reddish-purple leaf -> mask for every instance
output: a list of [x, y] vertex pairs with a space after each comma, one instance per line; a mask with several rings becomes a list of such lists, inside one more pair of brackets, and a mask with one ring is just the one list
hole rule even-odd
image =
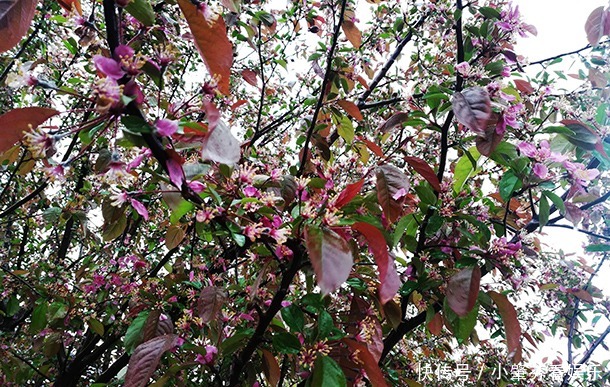
[[407, 176], [396, 167], [389, 164], [385, 164], [378, 167], [376, 171], [376, 179], [377, 197], [379, 202], [388, 221], [392, 223], [400, 217], [403, 211], [403, 200], [398, 200], [394, 198], [397, 196], [405, 196], [409, 189], [409, 184]]
[[591, 46], [596, 46], [599, 42], [601, 38], [604, 34], [604, 28], [606, 16], [607, 14], [602, 5], [591, 12], [585, 24], [585, 31], [587, 35], [587, 40]]
[[388, 385], [378, 364], [378, 360], [371, 353], [366, 345], [351, 339], [344, 338], [342, 340], [350, 349], [355, 357], [359, 360], [358, 363], [366, 371], [366, 375], [372, 385], [377, 387], [388, 386]]
[[384, 133], [385, 133], [391, 130], [395, 127], [402, 124], [404, 122], [409, 118], [409, 114], [404, 112], [399, 112], [394, 114], [380, 126], [379, 130]]
[[505, 332], [508, 350], [508, 357], [513, 359], [513, 363], [520, 363], [522, 355], [521, 336], [521, 329], [514, 306], [512, 304], [505, 295], [493, 291], [489, 291], [488, 294], [498, 306], [498, 310], [503, 322], [505, 328]]
[[459, 316], [464, 317], [471, 311], [475, 304], [478, 296], [481, 276], [481, 272], [478, 266], [465, 268], [451, 277], [447, 285], [446, 296], [449, 307]]
[[427, 325], [429, 331], [433, 334], [437, 336], [440, 336], [442, 332], [443, 323], [443, 319], [441, 313], [439, 312], [434, 315], [434, 316], [429, 322]]
[[592, 304], [595, 302], [594, 301], [590, 293], [583, 289], [576, 288], [572, 288], [567, 290], [567, 293], [572, 294], [578, 298], [588, 303]]
[[417, 157], [407, 156], [404, 160], [421, 175], [425, 178], [435, 191], [440, 192], [441, 190], [440, 183], [433, 169], [422, 159]]
[[570, 202], [565, 202], [564, 204], [566, 209], [565, 216], [566, 220], [570, 221], [574, 226], [576, 226], [581, 222], [584, 217], [584, 212], [576, 205]]
[[81, 7], [80, 0], [57, 0], [58, 4], [66, 11], [71, 13], [74, 9], [79, 15], [82, 15], [82, 11]]
[[263, 372], [267, 380], [271, 386], [277, 386], [281, 378], [281, 371], [278, 363], [275, 357], [269, 350], [263, 349], [262, 352], [262, 364]]
[[528, 81], [523, 80], [519, 79], [516, 79], [512, 81], [514, 82], [517, 89], [518, 90], [523, 93], [528, 95], [533, 93], [535, 89], [534, 88]]
[[245, 70], [242, 70], [241, 74], [245, 81], [251, 85], [256, 87], [258, 85], [257, 74], [257, 73], [252, 70], [248, 69], [243, 69]]
[[480, 154], [489, 157], [497, 147], [502, 141], [504, 137], [504, 134], [498, 134], [493, 127], [488, 132], [487, 136], [477, 136], [475, 140], [476, 147]]
[[353, 259], [351, 250], [346, 240], [331, 230], [319, 228], [312, 225], [308, 225], [305, 230], [305, 236], [306, 246], [313, 269], [316, 275], [318, 285], [324, 295], [331, 293], [338, 289], [348, 278], [353, 264]]
[[223, 17], [215, 14], [215, 20], [207, 19], [202, 11], [189, 0], [178, 0], [179, 5], [185, 17], [195, 39], [196, 45], [211, 75], [218, 79], [218, 88], [221, 93], [229, 96], [230, 90], [230, 82], [231, 68], [233, 60], [233, 47], [227, 36], [226, 27]]
[[352, 102], [345, 100], [340, 100], [336, 103], [347, 112], [350, 116], [359, 121], [363, 120], [363, 117], [357, 105]]
[[218, 316], [222, 308], [228, 297], [226, 291], [220, 287], [212, 286], [207, 286], [202, 289], [200, 293], [199, 298], [197, 301], [197, 312], [202, 321], [207, 324]]
[[163, 354], [164, 353], [175, 346], [178, 336], [174, 334], [170, 334], [157, 337], [143, 343], [138, 346], [131, 357], [129, 363], [124, 382], [124, 387], [143, 387], [147, 385], [151, 376], [152, 376], [156, 369]]
[[485, 136], [486, 134], [487, 122], [491, 114], [491, 101], [488, 93], [485, 88], [477, 87], [470, 87], [454, 94], [452, 100], [452, 108], [457, 120], [478, 135]]
[[0, 3], [0, 35], [3, 39], [0, 39], [0, 53], [6, 52], [16, 46], [21, 40], [27, 32], [35, 13], [38, 0], [2, 0]]
[[202, 151], [202, 158], [231, 166], [237, 164], [241, 155], [241, 151], [239, 141], [234, 137], [229, 128], [225, 125], [223, 121], [219, 121], [214, 129], [210, 129], [206, 138], [204, 139]]
[[380, 283], [379, 294], [381, 303], [384, 304], [393, 298], [399, 289], [401, 284], [400, 279], [397, 273], [394, 265], [394, 261], [389, 255], [387, 244], [382, 232], [376, 227], [368, 223], [362, 222], [357, 222], [352, 225], [352, 229], [363, 235], [367, 241], [369, 249], [372, 253], [378, 267]]
[[180, 225], [172, 225], [166, 230], [165, 240], [165, 244], [168, 249], [172, 249], [177, 247], [181, 243], [185, 236], [185, 232], [184, 228]]
[[56, 109], [37, 107], [27, 107], [25, 108], [19, 108], [8, 111], [0, 116], [0, 153], [10, 149], [14, 144], [22, 139], [25, 132], [29, 131], [30, 127], [35, 128], [43, 123], [48, 119], [59, 113]]
[[344, 20], [341, 26], [347, 38], [350, 42], [354, 48], [358, 49], [360, 47], [362, 40], [362, 35], [360, 30], [356, 26], [354, 22], [350, 20]]
[[367, 139], [362, 139], [363, 143], [364, 142], [368, 149], [372, 151], [375, 155], [379, 157], [383, 157], [385, 156], [382, 149], [375, 143]]
[[350, 202], [360, 191], [364, 183], [364, 178], [355, 183], [348, 184], [346, 188], [340, 193], [335, 201], [335, 207], [338, 209], [342, 208], [346, 204]]

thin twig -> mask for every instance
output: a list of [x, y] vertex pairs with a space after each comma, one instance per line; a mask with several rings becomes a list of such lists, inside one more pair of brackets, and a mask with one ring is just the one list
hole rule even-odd
[[325, 93], [328, 85], [331, 80], [333, 72], [332, 71], [332, 65], [334, 53], [338, 43], [339, 36], [343, 22], [347, 1], [348, 0], [342, 0], [338, 21], [336, 24], [331, 43], [331, 47], [328, 53], [327, 58], [326, 69], [319, 96], [314, 112], [311, 123], [308, 130], [304, 146], [303, 147], [301, 159], [297, 177], [301, 176], [303, 174], [308, 156], [310, 142], [317, 122], [317, 118], [326, 97]]

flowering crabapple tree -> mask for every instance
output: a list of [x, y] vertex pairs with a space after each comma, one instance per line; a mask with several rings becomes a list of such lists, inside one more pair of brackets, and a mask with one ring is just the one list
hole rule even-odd
[[[0, 5], [0, 280], [0, 384], [5, 385], [172, 385], [215, 386], [472, 385], [603, 385], [609, 367], [592, 356], [610, 332], [610, 302], [592, 283], [608, 255], [609, 86], [608, 10], [595, 9], [585, 25], [582, 50], [534, 63], [519, 55], [515, 37], [537, 34], [509, 1], [437, 1], [329, 0], [316, 1], [76, 0], [1, 0]], [[545, 231], [553, 227], [589, 236], [588, 255], [576, 261], [546, 247]], [[547, 336], [563, 337], [568, 356], [547, 361], [564, 367], [543, 372], [527, 363]], [[576, 56], [583, 70], [565, 75], [558, 63]], [[450, 378], [420, 373], [426, 362], [450, 371]], [[568, 93], [556, 86], [567, 75], [577, 79], [581, 87]]]

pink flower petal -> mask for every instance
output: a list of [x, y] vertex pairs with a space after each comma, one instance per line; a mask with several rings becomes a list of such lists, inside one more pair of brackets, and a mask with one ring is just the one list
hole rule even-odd
[[120, 64], [113, 59], [105, 57], [101, 55], [95, 55], [93, 59], [96, 69], [107, 77], [116, 80], [121, 79], [125, 74], [120, 65]]
[[156, 122], [155, 126], [157, 130], [157, 133], [163, 136], [172, 136], [178, 129], [178, 124], [176, 121], [165, 119], [161, 119]]
[[545, 165], [540, 163], [536, 163], [533, 168], [533, 172], [537, 177], [541, 179], [545, 179], [548, 175], [548, 169]]
[[149, 215], [147, 210], [145, 206], [142, 203], [135, 199], [131, 199], [130, 201], [132, 206], [145, 220], [149, 220]]

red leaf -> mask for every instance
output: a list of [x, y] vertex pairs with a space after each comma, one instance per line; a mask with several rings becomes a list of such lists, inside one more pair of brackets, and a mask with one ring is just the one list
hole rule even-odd
[[491, 103], [489, 95], [487, 91], [480, 87], [471, 87], [459, 92], [454, 93], [452, 100], [452, 108], [457, 120], [462, 124], [470, 129], [478, 135], [485, 136], [487, 125], [487, 121], [490, 117], [491, 113]]
[[335, 201], [335, 207], [338, 209], [342, 208], [346, 204], [350, 202], [360, 191], [364, 183], [364, 178], [355, 183], [348, 184], [346, 188], [340, 193]]
[[156, 369], [161, 358], [164, 352], [174, 347], [179, 336], [173, 334], [156, 337], [137, 346], [130, 360], [124, 382], [124, 387], [143, 387], [147, 385], [150, 378]]
[[429, 331], [433, 334], [437, 336], [440, 336], [442, 332], [443, 323], [443, 319], [441, 313], [439, 312], [434, 315], [434, 316], [430, 321], [427, 326]]
[[28, 31], [36, 10], [37, 0], [4, 0], [0, 2], [0, 35], [3, 39], [0, 39], [0, 53], [8, 51], [17, 45]]
[[350, 349], [360, 362], [358, 362], [366, 372], [366, 375], [372, 385], [376, 387], [388, 386], [381, 370], [378, 365], [378, 361], [372, 355], [365, 344], [356, 341], [351, 339], [344, 338], [342, 340]]
[[208, 323], [217, 317], [228, 297], [226, 291], [220, 287], [212, 286], [206, 286], [201, 291], [197, 303], [197, 313], [204, 323]]
[[514, 82], [517, 89], [521, 92], [529, 95], [533, 93], [535, 89], [534, 88], [529, 82], [524, 80], [516, 79]]
[[389, 222], [392, 223], [400, 217], [403, 211], [403, 201], [394, 199], [395, 194], [400, 194], [399, 190], [404, 190], [404, 195], [409, 189], [409, 185], [407, 176], [394, 166], [389, 164], [378, 166], [376, 173], [376, 177], [377, 197], [385, 215]]
[[348, 279], [353, 263], [353, 257], [349, 246], [345, 240], [333, 231], [309, 225], [305, 230], [305, 236], [306, 246], [313, 269], [316, 275], [318, 284], [323, 294], [325, 295], [335, 291]]
[[478, 266], [475, 266], [464, 269], [452, 276], [447, 285], [446, 295], [448, 304], [453, 311], [459, 316], [464, 317], [472, 310], [476, 302], [478, 296], [481, 276], [481, 272]]
[[601, 38], [604, 34], [604, 28], [606, 16], [606, 13], [603, 6], [601, 6], [592, 11], [585, 24], [585, 31], [587, 35], [587, 40], [591, 46], [596, 46], [599, 42]]
[[342, 24], [342, 28], [347, 38], [353, 46], [353, 47], [357, 49], [360, 47], [362, 40], [362, 35], [360, 31], [356, 26], [354, 22], [350, 20], [344, 20]]
[[592, 304], [595, 302], [594, 301], [590, 293], [583, 289], [579, 289], [578, 288], [574, 289], [570, 289], [566, 292], [572, 294], [578, 298], [588, 303]]
[[218, 88], [220, 92], [226, 95], [230, 94], [230, 76], [233, 59], [233, 47], [227, 36], [225, 22], [221, 16], [217, 16], [215, 20], [208, 20], [190, 0], [178, 0], [179, 5], [185, 17], [195, 39], [195, 42], [210, 73], [214, 77], [219, 77], [218, 82]]
[[393, 298], [399, 289], [401, 284], [400, 279], [396, 271], [393, 260], [389, 254], [387, 244], [382, 232], [377, 228], [369, 223], [361, 222], [357, 222], [352, 225], [352, 229], [358, 232], [364, 236], [368, 243], [368, 247], [373, 254], [376, 263], [378, 267], [380, 283], [379, 293], [381, 303], [384, 304]]
[[165, 150], [168, 157], [166, 161], [166, 165], [170, 179], [170, 180], [177, 188], [181, 188], [185, 178], [184, 172], [182, 166], [184, 164], [184, 160], [182, 158], [177, 152], [172, 149]]
[[435, 191], [440, 192], [441, 190], [440, 183], [433, 169], [422, 159], [416, 157], [406, 156], [405, 161], [427, 180]]
[[28, 107], [26, 108], [18, 108], [7, 112], [0, 116], [0, 154], [9, 149], [15, 144], [22, 139], [25, 131], [29, 131], [30, 127], [35, 128], [50, 118], [59, 113], [56, 109], [37, 107]]
[[81, 7], [80, 0], [57, 0], [58, 3], [62, 8], [68, 12], [72, 12], [74, 6], [74, 10], [80, 15], [82, 15], [82, 11]]
[[370, 150], [376, 155], [379, 157], [385, 157], [385, 156], [382, 149], [375, 143], [367, 139], [362, 139], [362, 143], [363, 141], [369, 149]]
[[505, 295], [493, 291], [487, 293], [491, 297], [498, 307], [499, 312], [504, 324], [507, 344], [510, 359], [512, 357], [514, 363], [520, 363], [522, 354], [521, 340], [521, 328], [514, 307]]
[[231, 166], [235, 165], [239, 160], [241, 155], [241, 151], [239, 142], [233, 135], [228, 127], [221, 121], [219, 121], [216, 127], [210, 130], [207, 137], [204, 139], [202, 151], [202, 158], [205, 160], [210, 160]]
[[404, 122], [409, 118], [409, 114], [404, 112], [399, 112], [394, 114], [380, 126], [379, 130], [385, 133], [391, 130], [395, 127], [402, 124]]
[[262, 360], [263, 370], [264, 374], [268, 381], [271, 386], [277, 386], [281, 377], [281, 372], [280, 368], [276, 359], [270, 351], [263, 349], [262, 352]]
[[249, 69], [244, 69], [241, 73], [241, 74], [245, 81], [251, 85], [256, 87], [258, 83], [257, 76], [256, 72], [253, 71]]
[[341, 100], [337, 101], [337, 103], [341, 108], [347, 112], [350, 116], [359, 121], [363, 120], [363, 117], [357, 105], [352, 102], [345, 100]]

